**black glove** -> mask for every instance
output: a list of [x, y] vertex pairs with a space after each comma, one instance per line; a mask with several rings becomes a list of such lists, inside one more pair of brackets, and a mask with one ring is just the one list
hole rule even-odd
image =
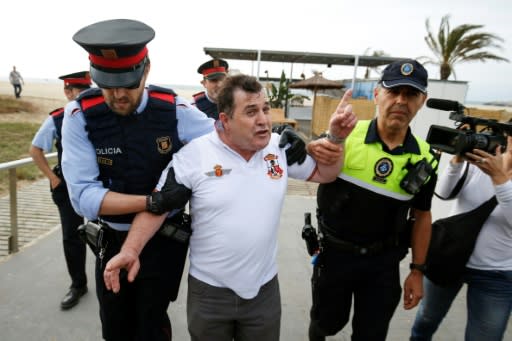
[[157, 214], [162, 214], [173, 210], [174, 209], [182, 209], [191, 197], [192, 191], [183, 185], [177, 183], [175, 177], [174, 169], [170, 167], [165, 183], [160, 192], [154, 192], [150, 195], [147, 196], [146, 207], [147, 211]]
[[293, 128], [288, 125], [283, 125], [273, 128], [273, 132], [279, 133], [281, 136], [279, 143], [279, 147], [282, 148], [286, 146], [289, 142], [290, 146], [286, 151], [287, 161], [288, 166], [289, 166], [295, 163], [302, 164], [306, 158], [307, 154], [306, 149], [306, 144], [295, 131]]

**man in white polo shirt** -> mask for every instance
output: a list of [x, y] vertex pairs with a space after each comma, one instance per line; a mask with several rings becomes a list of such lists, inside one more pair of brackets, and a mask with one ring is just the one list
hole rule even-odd
[[[116, 292], [120, 291], [119, 274], [121, 268], [128, 269], [128, 280], [133, 281], [139, 269], [138, 257], [146, 243], [156, 231], [166, 217], [164, 213], [183, 206], [189, 198], [193, 232], [190, 241], [190, 273], [188, 281], [187, 315], [189, 332], [193, 341], [206, 340], [210, 341], [247, 340], [270, 341], [279, 339], [281, 308], [276, 259], [279, 219], [286, 191], [288, 177], [318, 182], [329, 182], [335, 179], [342, 165], [341, 146], [337, 161], [331, 165], [317, 164], [309, 155], [302, 164], [287, 165], [285, 148], [279, 148], [279, 135], [271, 133], [270, 107], [261, 85], [254, 77], [239, 75], [226, 78], [218, 97], [219, 115], [215, 131], [192, 141], [175, 154], [170, 165], [162, 175], [157, 191], [148, 197], [148, 212], [140, 213], [135, 219], [120, 253], [107, 264], [104, 274], [106, 286]], [[339, 144], [352, 130], [357, 120], [346, 101], [351, 96], [348, 90], [330, 121], [330, 132], [325, 144]]]

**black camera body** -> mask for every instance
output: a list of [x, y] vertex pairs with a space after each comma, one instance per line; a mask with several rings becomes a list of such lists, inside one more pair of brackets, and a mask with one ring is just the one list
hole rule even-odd
[[[429, 130], [426, 140], [433, 148], [451, 154], [455, 154], [462, 155], [475, 149], [479, 149], [491, 154], [495, 154], [496, 148], [501, 145], [503, 151], [507, 144], [507, 135], [512, 135], [512, 125], [508, 123], [499, 123], [497, 120], [474, 117], [464, 115], [464, 109], [466, 108], [457, 102], [453, 101], [437, 99], [430, 99], [426, 102], [428, 107], [441, 110], [453, 110], [450, 114], [450, 119], [455, 121], [456, 129], [438, 125], [432, 125]], [[477, 132], [477, 127], [481, 128]]]

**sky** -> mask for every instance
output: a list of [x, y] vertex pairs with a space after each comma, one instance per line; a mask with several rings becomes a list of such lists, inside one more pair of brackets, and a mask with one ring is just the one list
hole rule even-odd
[[[469, 1], [465, 0], [398, 0], [384, 1], [308, 0], [208, 1], [201, 0], [173, 1], [96, 0], [63, 2], [59, 0], [16, 0], [2, 2], [0, 14], [1, 49], [0, 66], [6, 76], [0, 74], [0, 79], [6, 79], [14, 64], [25, 79], [57, 79], [59, 75], [89, 69], [87, 53], [71, 39], [73, 34], [83, 27], [98, 21], [121, 18], [135, 19], [146, 23], [156, 31], [155, 39], [148, 44], [151, 67], [149, 82], [155, 84], [184, 85], [199, 85], [201, 77], [196, 71], [198, 66], [210, 58], [204, 52], [203, 47], [273, 50], [364, 55], [365, 51], [384, 50], [389, 56], [416, 58], [422, 56], [433, 56], [424, 40], [426, 34], [425, 21], [429, 17], [432, 30], [436, 33], [442, 17], [449, 13], [451, 28], [463, 24], [482, 24], [482, 31], [495, 34], [504, 39], [501, 50], [495, 49], [491, 51], [512, 61], [512, 0]], [[457, 64], [455, 70], [458, 81], [467, 81], [469, 85], [466, 101], [512, 101], [512, 63], [490, 61], [485, 63], [477, 62]], [[310, 78], [315, 70], [323, 73], [324, 77], [331, 79], [351, 79], [354, 71], [352, 66], [334, 66], [303, 64], [294, 64], [292, 77], [298, 78], [301, 73]], [[271, 77], [279, 77], [282, 69], [289, 76], [292, 66], [288, 63], [261, 62], [260, 77], [268, 70]], [[231, 69], [237, 69], [244, 73], [255, 74], [257, 69], [256, 62], [228, 60]], [[426, 65], [431, 79], [439, 79], [438, 66]], [[357, 72], [357, 77], [363, 77], [365, 69], [360, 67]]]

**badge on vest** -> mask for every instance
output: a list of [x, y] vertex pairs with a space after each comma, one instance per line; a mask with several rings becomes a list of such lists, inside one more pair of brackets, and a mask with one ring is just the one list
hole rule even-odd
[[267, 175], [272, 179], [280, 179], [283, 175], [283, 170], [280, 166], [278, 160], [278, 156], [277, 156], [273, 154], [267, 154], [264, 158], [265, 161], [267, 165]]
[[393, 163], [391, 159], [387, 158], [380, 158], [376, 163], [374, 169], [375, 176], [373, 177], [373, 181], [385, 184], [387, 181], [386, 177], [387, 177], [392, 173], [393, 169]]
[[214, 176], [217, 177], [221, 177], [221, 176], [229, 174], [231, 171], [231, 169], [223, 169], [221, 165], [216, 164], [213, 168], [214, 168], [214, 171], [207, 172], [204, 174], [210, 177]]
[[168, 136], [164, 136], [166, 137], [158, 137], [156, 140], [158, 151], [162, 154], [167, 154], [171, 151], [172, 147], [171, 138]]

